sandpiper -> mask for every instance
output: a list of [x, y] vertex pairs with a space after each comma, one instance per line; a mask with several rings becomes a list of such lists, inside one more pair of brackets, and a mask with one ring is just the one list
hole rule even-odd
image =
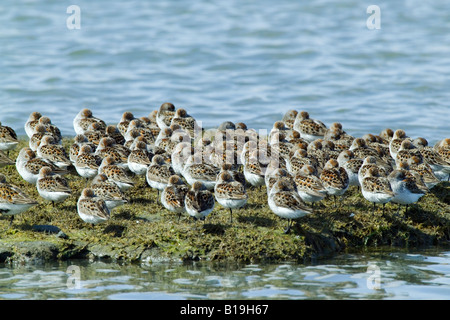
[[204, 184], [200, 181], [195, 181], [188, 192], [186, 193], [185, 202], [185, 208], [187, 213], [196, 220], [203, 220], [213, 211], [215, 204], [215, 199], [213, 193], [206, 188]]
[[77, 202], [77, 211], [79, 216], [84, 222], [89, 223], [95, 225], [106, 221], [110, 219], [110, 211], [107, 206], [105, 202], [102, 198], [96, 196], [94, 190], [88, 188], [83, 189], [79, 198]]
[[4, 174], [0, 174], [0, 213], [10, 216], [10, 226], [11, 226], [14, 216], [23, 212], [38, 204], [38, 202], [29, 196], [18, 187], [12, 184], [8, 183]]
[[92, 181], [89, 187], [94, 191], [97, 196], [105, 201], [106, 205], [110, 211], [117, 207], [122, 205], [128, 202], [128, 200], [123, 192], [116, 183], [110, 181], [106, 175], [102, 174], [98, 174]]
[[290, 231], [293, 219], [297, 219], [312, 213], [312, 209], [305, 204], [299, 195], [295, 190], [291, 188], [290, 184], [283, 180], [278, 180], [273, 186], [269, 194], [268, 199], [268, 204], [273, 213], [280, 217], [288, 220], [288, 224], [284, 231], [286, 234]]
[[172, 212], [178, 213], [178, 219], [180, 218], [182, 213], [186, 211], [185, 203], [185, 199], [186, 195], [189, 190], [189, 188], [178, 175], [172, 175], [168, 180], [167, 186], [162, 190], [161, 197], [161, 202], [166, 209]]
[[53, 173], [50, 167], [42, 167], [39, 173], [39, 177], [36, 184], [37, 190], [40, 196], [46, 200], [52, 201], [54, 207], [56, 202], [62, 202], [68, 198], [72, 193], [67, 180], [59, 174]]
[[228, 172], [224, 171], [218, 177], [217, 182], [214, 187], [214, 192], [215, 198], [219, 204], [226, 208], [230, 209], [230, 223], [232, 223], [232, 209], [242, 208], [247, 202], [248, 196], [243, 185], [239, 182], [235, 180], [232, 175]]

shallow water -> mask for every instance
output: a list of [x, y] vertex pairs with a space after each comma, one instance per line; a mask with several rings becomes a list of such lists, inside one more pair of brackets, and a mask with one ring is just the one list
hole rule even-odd
[[18, 266], [13, 268], [6, 266], [0, 267], [0, 299], [27, 300], [64, 299], [161, 300], [235, 300], [267, 299], [272, 300], [340, 299], [413, 300], [431, 299], [436, 300], [446, 300], [450, 298], [450, 251], [432, 249], [416, 251], [386, 251], [358, 254], [343, 254], [331, 259], [305, 264], [286, 263], [282, 264], [265, 264], [227, 265], [215, 263], [199, 262], [190, 264], [164, 263], [133, 265], [122, 265], [115, 263], [79, 261], [62, 262], [53, 264]]
[[38, 111], [50, 117], [66, 136], [74, 136], [72, 118], [84, 107], [90, 107], [95, 114], [109, 123], [117, 123], [125, 110], [131, 111], [137, 116], [147, 115], [166, 101], [185, 108], [208, 128], [216, 126], [224, 120], [241, 121], [256, 129], [268, 129], [289, 109], [306, 110], [327, 124], [340, 120], [348, 132], [356, 136], [379, 132], [386, 127], [405, 129], [408, 135], [425, 137], [432, 143], [449, 136], [450, 100], [449, 84], [450, 46], [450, 1], [376, 1], [381, 11], [381, 29], [369, 30], [365, 21], [371, 16], [366, 12], [368, 4], [355, 0], [333, 1], [299, 1], [293, 0], [244, 2], [233, 0], [219, 3], [206, 0], [192, 2], [172, 1], [77, 1], [80, 11], [80, 29], [68, 29], [66, 21], [71, 15], [66, 12], [68, 4], [50, 0], [40, 1], [3, 0], [0, 9], [0, 105], [0, 120], [23, 134], [23, 125], [32, 111]]

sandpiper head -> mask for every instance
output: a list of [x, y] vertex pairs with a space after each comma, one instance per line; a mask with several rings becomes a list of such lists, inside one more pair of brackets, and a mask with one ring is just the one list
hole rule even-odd
[[407, 170], [403, 169], [393, 170], [389, 175], [389, 178], [391, 178], [395, 180], [402, 180], [406, 179]]
[[51, 120], [50, 118], [46, 116], [41, 116], [43, 117], [40, 117], [38, 122], [43, 125], [49, 125], [51, 124]]
[[126, 111], [122, 114], [121, 122], [128, 122], [134, 119], [135, 119], [135, 118], [132, 112]]
[[39, 119], [41, 116], [42, 118], [42, 114], [39, 112], [35, 112], [37, 111], [33, 112], [29, 115], [29, 121], [35, 121]]
[[406, 139], [402, 141], [401, 146], [400, 148], [404, 150], [409, 149], [414, 149], [415, 147], [412, 143], [412, 141], [408, 139]]
[[344, 161], [342, 162], [344, 162], [349, 160], [353, 158], [354, 158], [354, 153], [352, 151], [348, 150], [341, 151], [338, 157], [338, 162]]
[[393, 138], [394, 132], [392, 129], [388, 128], [387, 128], [383, 130], [382, 130], [380, 134], [381, 137], [386, 140], [389, 141]]
[[102, 130], [102, 126], [101, 126], [100, 122], [96, 122], [98, 121], [91, 123], [88, 128], [88, 130], [93, 131], [100, 131]]
[[335, 122], [331, 124], [329, 129], [333, 131], [341, 131], [343, 127], [342, 128], [342, 124], [338, 122]]
[[185, 109], [181, 108], [180, 107], [177, 111], [176, 109], [176, 117], [178, 117], [182, 118], [187, 116], [187, 111]]
[[39, 134], [39, 133], [41, 134], [46, 132], [47, 131], [46, 127], [42, 124], [39, 124], [34, 127], [34, 132], [35, 134]]
[[367, 146], [366, 143], [366, 141], [362, 138], [356, 138], [352, 141], [351, 148], [351, 149], [356, 148], [362, 148]]
[[39, 178], [43, 178], [48, 176], [52, 174], [52, 169], [50, 167], [46, 166], [45, 166], [41, 168], [39, 172]]
[[224, 171], [219, 174], [219, 178], [218, 180], [222, 182], [229, 182], [234, 180], [232, 175], [227, 171]]
[[428, 146], [428, 142], [425, 138], [421, 137], [419, 137], [413, 140], [413, 144], [417, 147], [424, 147]]
[[284, 113], [283, 120], [287, 120], [291, 119], [291, 120], [295, 119], [296, 115], [297, 116], [298, 113], [299, 112], [293, 109], [290, 109], [292, 110], [288, 110], [285, 114]]
[[397, 168], [401, 170], [409, 170], [410, 168], [408, 163], [404, 161], [399, 161], [396, 165]]
[[323, 140], [322, 145], [325, 148], [329, 150], [333, 150], [335, 149], [335, 145], [333, 141], [329, 140]]
[[175, 107], [172, 103], [166, 102], [161, 105], [159, 110], [162, 112], [165, 111], [173, 112], [175, 111]]
[[192, 185], [191, 188], [193, 191], [197, 191], [206, 190], [206, 187], [203, 182], [199, 181], [195, 181]]
[[165, 137], [170, 137], [173, 133], [172, 129], [168, 127], [166, 129], [165, 127], [162, 131], [162, 136]]
[[28, 148], [27, 151], [26, 149], [24, 154], [25, 155], [23, 155], [26, 160], [30, 160], [36, 158], [36, 154], [33, 150]]
[[422, 159], [415, 155], [414, 155], [408, 159], [409, 164], [416, 165], [418, 165], [422, 163], [423, 162]]
[[147, 148], [147, 144], [143, 141], [138, 141], [140, 140], [136, 141], [134, 148], [137, 150], [146, 150]]
[[331, 159], [327, 161], [324, 167], [325, 171], [326, 170], [334, 168], [338, 168], [339, 166], [338, 162], [335, 159]]
[[317, 170], [314, 166], [306, 164], [305, 165], [304, 164], [300, 170], [303, 174], [310, 175], [315, 175], [317, 174]]
[[86, 145], [81, 146], [79, 152], [79, 154], [88, 154], [92, 153], [92, 149], [91, 146], [86, 144]]
[[379, 171], [377, 167], [370, 167], [369, 170], [366, 171], [365, 176], [366, 177], [377, 177], [379, 175]]
[[128, 129], [138, 128], [142, 127], [142, 121], [140, 119], [136, 118], [134, 119], [133, 119], [129, 122], [129, 126]]
[[298, 113], [297, 117], [299, 117], [303, 120], [309, 119], [309, 113], [306, 111], [300, 111], [302, 112]]
[[169, 185], [176, 185], [183, 184], [183, 182], [181, 178], [177, 175], [173, 175], [169, 177], [168, 182]]
[[377, 142], [376, 136], [370, 133], [368, 133], [364, 135], [363, 136], [362, 138], [367, 142]]
[[444, 148], [448, 148], [450, 145], [450, 138], [446, 138], [442, 140], [440, 144], [440, 147]]
[[92, 183], [92, 184], [104, 182], [108, 180], [108, 177], [104, 174], [102, 173], [100, 173], [94, 177]]
[[307, 150], [305, 149], [298, 149], [294, 152], [293, 157], [297, 157], [302, 158], [303, 156], [303, 158], [308, 156]]
[[398, 129], [394, 132], [393, 137], [395, 139], [401, 139], [406, 138], [406, 134], [405, 131], [401, 129]]
[[283, 121], [276, 121], [273, 126], [273, 129], [280, 130], [284, 130], [286, 129], [285, 124]]
[[52, 137], [54, 136], [46, 135], [42, 137], [40, 144], [40, 146], [48, 145], [56, 143], [54, 138]]
[[181, 126], [179, 124], [174, 123], [173, 125], [172, 123], [169, 127], [172, 131], [173, 132], [177, 131], [178, 130], [182, 130]]
[[217, 130], [223, 131], [228, 130], [235, 130], [235, 128], [236, 128], [234, 123], [230, 121], [224, 121], [218, 126]]
[[77, 143], [88, 142], [88, 141], [87, 137], [83, 134], [77, 134], [74, 138], [75, 143]]
[[310, 150], [321, 150], [323, 147], [322, 143], [320, 139], [317, 139], [315, 140], [308, 144], [308, 145], [307, 149]]
[[89, 188], [86, 188], [82, 190], [81, 196], [84, 198], [90, 198], [95, 197], [95, 193], [93, 189]]
[[163, 156], [159, 154], [158, 154], [154, 156], [153, 156], [152, 160], [152, 164], [155, 165], [161, 165], [165, 164], [165, 160]]
[[242, 122], [237, 122], [235, 126], [236, 126], [236, 130], [242, 130], [246, 131], [248, 128], [246, 124]]
[[80, 115], [84, 118], [88, 118], [93, 116], [91, 115], [93, 115], [91, 110], [87, 108], [85, 108], [80, 111]]
[[105, 132], [109, 135], [115, 134], [119, 131], [115, 125], [108, 125], [105, 130]]
[[377, 160], [374, 156], [369, 156], [365, 158], [363, 162], [363, 164], [374, 164], [378, 161]]
[[106, 166], [107, 165], [114, 165], [115, 163], [115, 161], [113, 157], [109, 156], [105, 157], [102, 161], [102, 165]]

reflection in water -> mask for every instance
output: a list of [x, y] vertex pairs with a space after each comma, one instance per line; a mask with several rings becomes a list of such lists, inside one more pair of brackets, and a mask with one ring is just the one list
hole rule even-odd
[[79, 261], [63, 262], [36, 266], [0, 267], [0, 299], [115, 299], [119, 300], [132, 299], [156, 299], [160, 300], [193, 299], [342, 299], [447, 299], [450, 293], [450, 251], [392, 252], [379, 252], [354, 255], [348, 254], [318, 263], [302, 264], [287, 263], [283, 264], [265, 264], [237, 265], [204, 262], [200, 263], [178, 264], [161, 263], [148, 265], [122, 265], [115, 263]]

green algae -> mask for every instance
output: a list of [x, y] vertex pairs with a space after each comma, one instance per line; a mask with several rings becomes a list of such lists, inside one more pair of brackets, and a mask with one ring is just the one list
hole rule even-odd
[[[273, 214], [267, 204], [266, 188], [248, 188], [249, 199], [246, 206], [233, 212], [233, 222], [230, 224], [230, 211], [217, 203], [213, 212], [203, 221], [195, 221], [186, 215], [181, 216], [167, 211], [157, 200], [157, 192], [148, 186], [143, 176], [135, 176], [136, 185], [127, 192], [128, 203], [113, 210], [109, 222], [94, 226], [84, 223], [78, 216], [75, 203], [87, 182], [73, 171], [66, 176], [74, 193], [65, 201], [54, 205], [40, 197], [35, 187], [22, 179], [14, 166], [0, 167], [0, 172], [6, 175], [9, 182], [18, 186], [40, 203], [36, 206], [16, 217], [10, 228], [8, 216], [0, 216], [0, 262], [47, 260], [62, 260], [79, 258], [100, 259], [129, 262], [149, 262], [163, 260], [181, 261], [198, 260], [246, 262], [277, 261], [303, 261], [315, 258], [328, 257], [340, 252], [385, 247], [405, 248], [431, 246], [448, 246], [450, 242], [450, 183], [442, 182], [408, 209], [388, 203], [383, 210], [381, 206], [375, 208], [365, 200], [356, 188], [350, 188], [336, 206], [333, 197], [314, 204], [314, 213], [296, 221], [289, 234], [282, 233], [287, 221]], [[60, 229], [66, 237], [62, 237], [55, 233], [36, 231], [36, 226], [51, 225]], [[18, 148], [9, 154], [13, 160], [27, 143], [23, 139]], [[73, 140], [64, 138], [64, 145], [67, 149]]]

